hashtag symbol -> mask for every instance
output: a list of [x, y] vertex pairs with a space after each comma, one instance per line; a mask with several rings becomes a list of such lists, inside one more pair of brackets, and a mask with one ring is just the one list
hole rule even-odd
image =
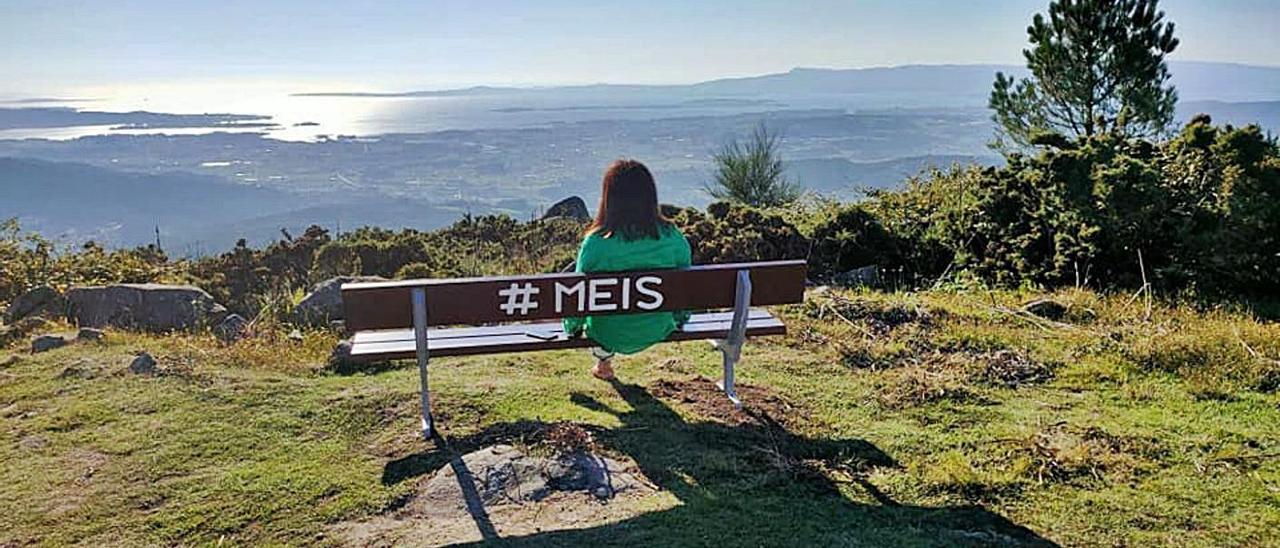
[[526, 283], [522, 286], [517, 283], [512, 283], [509, 287], [498, 291], [498, 296], [506, 299], [505, 303], [498, 307], [508, 315], [515, 315], [517, 312], [522, 315], [527, 315], [529, 311], [538, 308], [538, 303], [533, 299], [541, 290], [530, 283]]

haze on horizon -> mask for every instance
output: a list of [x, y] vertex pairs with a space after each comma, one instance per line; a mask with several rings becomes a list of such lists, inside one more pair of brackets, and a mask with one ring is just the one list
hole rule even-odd
[[[685, 2], [674, 0], [583, 3], [561, 0], [531, 3], [508, 0], [479, 3], [460, 0], [351, 3], [290, 0], [267, 3], [239, 0], [172, 3], [160, 0], [129, 0], [107, 4], [73, 1], [10, 0], [0, 5], [0, 69], [7, 75], [0, 95], [21, 96], [113, 87], [209, 83], [317, 87], [351, 86], [364, 90], [436, 89], [477, 85], [545, 85], [599, 83], [683, 83], [725, 77], [781, 72], [800, 66], [842, 68], [912, 64], [1020, 63], [1027, 21], [1047, 6], [1047, 0], [914, 1], [870, 0], [820, 0], [802, 5], [764, 0]], [[1176, 23], [1182, 44], [1173, 59], [1280, 65], [1280, 34], [1272, 27], [1280, 18], [1280, 2], [1265, 0], [1164, 0], [1160, 5]]]

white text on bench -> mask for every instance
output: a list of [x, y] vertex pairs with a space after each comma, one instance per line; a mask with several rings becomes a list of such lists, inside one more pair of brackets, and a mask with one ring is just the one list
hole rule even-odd
[[[654, 276], [642, 276], [634, 279], [629, 277], [613, 278], [597, 278], [569, 283], [555, 282], [553, 290], [556, 313], [579, 313], [624, 311], [636, 308], [642, 310], [655, 310], [661, 308], [665, 298], [658, 288], [662, 283], [662, 278]], [[505, 290], [500, 291], [500, 295], [509, 299], [502, 309], [510, 315], [514, 313], [510, 303], [512, 298]], [[538, 307], [533, 303], [531, 307], [519, 313], [523, 314]]]

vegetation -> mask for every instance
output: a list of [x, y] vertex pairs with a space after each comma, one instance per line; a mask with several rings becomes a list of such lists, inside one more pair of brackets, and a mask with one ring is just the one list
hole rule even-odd
[[[844, 272], [872, 265], [891, 274], [893, 288], [932, 287], [942, 282], [969, 281], [987, 287], [1086, 287], [1106, 291], [1158, 290], [1172, 297], [1206, 301], [1266, 299], [1275, 295], [1274, 272], [1280, 271], [1280, 145], [1258, 127], [1214, 126], [1207, 116], [1197, 116], [1174, 137], [1162, 143], [1131, 139], [1108, 133], [1048, 147], [1034, 154], [1010, 153], [1002, 167], [958, 167], [921, 174], [896, 191], [877, 191], [861, 203], [808, 202], [772, 209], [719, 201], [703, 211], [668, 206], [666, 212], [689, 237], [699, 263], [808, 258], [814, 278], [831, 279]], [[109, 251], [93, 244], [65, 250], [9, 221], [0, 237], [0, 303], [34, 286], [116, 282], [177, 281], [202, 286], [228, 307], [250, 317], [267, 305], [333, 276], [436, 277], [562, 271], [572, 263], [584, 226], [566, 218], [523, 223], [506, 216], [467, 216], [450, 226], [436, 231], [361, 228], [335, 237], [319, 226], [256, 250], [242, 243], [224, 254], [197, 260], [170, 260], [154, 247]]]
[[713, 183], [706, 187], [707, 193], [720, 200], [757, 207], [773, 207], [786, 205], [798, 200], [801, 191], [795, 183], [787, 179], [779, 150], [779, 136], [762, 123], [756, 127], [745, 143], [735, 140], [724, 146], [713, 158], [717, 169]]
[[989, 101], [1002, 135], [1020, 146], [1037, 144], [1052, 135], [1063, 135], [1070, 139], [1112, 133], [1128, 137], [1157, 137], [1172, 122], [1177, 99], [1164, 58], [1178, 46], [1173, 23], [1164, 21], [1164, 13], [1158, 10], [1158, 0], [1055, 0], [1049, 4], [1048, 17], [1038, 13], [1027, 31], [1032, 48], [1023, 51], [1031, 77], [1020, 81], [998, 72]]
[[[1280, 523], [1274, 492], [1280, 484], [1280, 397], [1276, 393], [1280, 339], [1277, 326], [1225, 311], [1202, 313], [1159, 303], [1146, 315], [1143, 303], [1071, 289], [1048, 295], [1068, 307], [1060, 322], [1016, 312], [1033, 293], [948, 290], [909, 294], [836, 291], [812, 292], [804, 305], [778, 309], [790, 326], [789, 336], [749, 343], [739, 375], [748, 411], [777, 423], [734, 414], [706, 379], [718, 375], [718, 355], [703, 343], [666, 344], [617, 363], [623, 383], [613, 387], [588, 376], [589, 356], [571, 352], [439, 359], [433, 382], [436, 413], [454, 452], [498, 442], [535, 444], [548, 425], [562, 421], [585, 425], [605, 453], [635, 460], [662, 491], [637, 501], [619, 501], [615, 523], [509, 539], [517, 544], [694, 545], [730, 532], [758, 544], [985, 545], [1046, 540], [1067, 545], [1263, 545]], [[344, 542], [350, 530], [370, 516], [394, 512], [450, 454], [416, 438], [416, 371], [408, 367], [345, 376], [321, 369], [334, 335], [308, 330], [301, 342], [264, 336], [225, 346], [204, 335], [148, 336], [111, 331], [103, 344], [82, 344], [28, 357], [0, 357], [0, 484], [0, 544], [324, 544]], [[157, 356], [160, 374], [147, 378], [123, 372], [140, 347]]]

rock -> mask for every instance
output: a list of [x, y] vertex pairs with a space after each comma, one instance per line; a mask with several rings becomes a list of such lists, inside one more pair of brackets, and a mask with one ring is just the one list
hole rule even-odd
[[129, 365], [129, 371], [135, 374], [144, 375], [152, 375], [156, 373], [156, 367], [157, 363], [153, 357], [146, 352], [141, 352], [133, 359]]
[[330, 369], [339, 371], [348, 369], [355, 364], [351, 358], [352, 348], [352, 344], [350, 340], [341, 340], [335, 346], [331, 353], [327, 363]]
[[98, 368], [86, 360], [81, 359], [65, 367], [60, 373], [58, 377], [62, 379], [72, 378], [85, 379], [91, 379], [96, 377], [99, 372]]
[[300, 343], [304, 341], [304, 336], [302, 332], [298, 329], [293, 329], [287, 334], [287, 338], [291, 341], [296, 343]]
[[217, 325], [228, 313], [223, 306], [215, 302], [209, 294], [197, 287], [159, 284], [119, 284], [107, 286], [77, 287], [67, 291], [68, 317], [82, 326], [95, 327], [110, 326], [154, 332], [168, 332]]
[[585, 222], [593, 219], [583, 199], [577, 196], [572, 196], [556, 203], [549, 207], [540, 219], [563, 218], [567, 218]]
[[581, 451], [554, 456], [531, 456], [510, 445], [494, 445], [465, 455], [444, 466], [429, 479], [420, 494], [429, 504], [447, 512], [449, 507], [457, 507], [466, 503], [460, 480], [471, 483], [476, 494], [485, 507], [507, 504], [518, 504], [542, 500], [557, 491], [575, 491], [584, 492], [602, 499], [608, 499], [620, 492], [644, 485], [630, 467], [618, 461]]
[[212, 331], [216, 338], [222, 342], [227, 343], [233, 343], [243, 338], [247, 335], [247, 331], [249, 324], [248, 320], [237, 314], [233, 313], [227, 315], [223, 320], [213, 327]]
[[6, 327], [0, 328], [0, 347], [6, 346], [16, 341], [25, 339], [33, 333], [40, 330], [48, 328], [51, 324], [47, 319], [36, 316], [20, 319], [15, 324]]
[[95, 342], [102, 341], [105, 337], [105, 332], [99, 329], [85, 327], [78, 330], [76, 338], [78, 341], [85, 342]]
[[377, 281], [385, 281], [385, 278], [377, 276], [345, 276], [332, 278], [319, 283], [313, 289], [304, 299], [295, 306], [292, 314], [294, 321], [307, 325], [322, 326], [333, 320], [343, 318], [342, 301], [340, 292], [342, 284], [354, 282]]
[[880, 274], [878, 265], [871, 265], [851, 270], [835, 275], [834, 280], [838, 285], [847, 286], [876, 285], [880, 283]]
[[328, 325], [330, 330], [333, 332], [341, 334], [346, 332], [344, 320], [331, 320]]
[[62, 347], [68, 344], [67, 339], [61, 335], [46, 334], [35, 338], [31, 343], [31, 353], [38, 353]]
[[24, 318], [35, 316], [44, 317], [51, 319], [62, 317], [66, 310], [66, 301], [62, 294], [52, 287], [42, 286], [30, 290], [17, 297], [9, 306], [4, 313], [4, 319], [6, 323], [13, 323]]
[[1045, 298], [1031, 300], [1022, 306], [1023, 311], [1039, 317], [1054, 320], [1059, 320], [1065, 317], [1068, 307], [1054, 300]]

